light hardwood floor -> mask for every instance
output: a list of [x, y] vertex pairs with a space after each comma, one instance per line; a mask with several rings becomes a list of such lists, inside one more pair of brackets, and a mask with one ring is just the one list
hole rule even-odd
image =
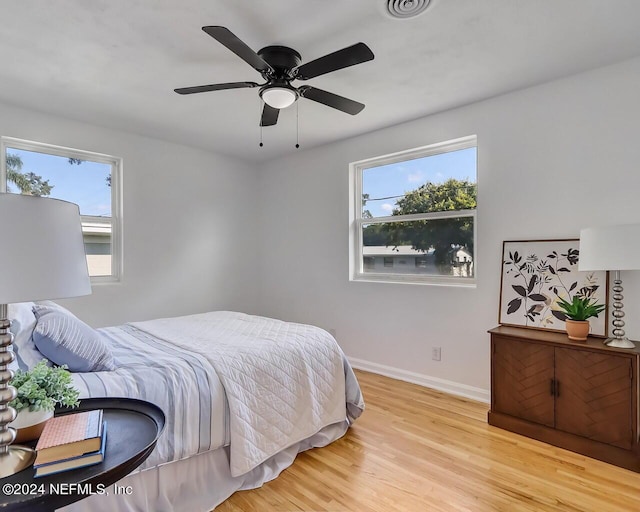
[[490, 426], [486, 423], [487, 405], [434, 391], [415, 385], [364, 372], [357, 372], [366, 402], [366, 410], [344, 437], [329, 446], [299, 454], [294, 464], [273, 481], [256, 490], [238, 492], [217, 508], [216, 512], [270, 512], [309, 511], [354, 512], [425, 511], [435, 512], [542, 511], [640, 512], [640, 474], [626, 470]]

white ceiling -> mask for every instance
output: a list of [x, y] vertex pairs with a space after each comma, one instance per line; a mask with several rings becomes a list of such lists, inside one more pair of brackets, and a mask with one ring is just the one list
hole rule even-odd
[[300, 144], [307, 148], [378, 129], [510, 91], [640, 55], [640, 0], [433, 0], [424, 15], [408, 20], [392, 20], [382, 13], [383, 0], [123, 0], [2, 0], [0, 30], [0, 101], [96, 124], [138, 133], [255, 161], [295, 152], [295, 107], [282, 111], [277, 126], [263, 128], [264, 148], [258, 148], [260, 105], [257, 89], [238, 89], [179, 97], [173, 88], [233, 81], [262, 81], [258, 73], [201, 30], [202, 25], [224, 25], [255, 50], [275, 43], [298, 49], [306, 62], [362, 40], [375, 53], [375, 60], [303, 82], [366, 103], [364, 111], [354, 117], [305, 99], [299, 102]]

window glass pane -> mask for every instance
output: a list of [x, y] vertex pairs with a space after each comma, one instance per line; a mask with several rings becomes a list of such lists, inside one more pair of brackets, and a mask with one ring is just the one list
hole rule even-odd
[[476, 148], [474, 147], [363, 169], [362, 174], [362, 218], [372, 218], [385, 216], [459, 210], [476, 208], [476, 188], [477, 183], [476, 162]]
[[7, 147], [6, 152], [7, 174], [7, 191], [11, 193], [26, 194], [61, 199], [78, 204], [80, 210], [89, 274], [93, 276], [108, 276], [112, 274], [112, 201], [111, 180], [112, 164], [77, 159], [21, 149]]
[[379, 273], [470, 277], [474, 277], [473, 250], [474, 217], [458, 217], [454, 218], [405, 222], [387, 222], [380, 224], [363, 224], [363, 268], [365, 273]]

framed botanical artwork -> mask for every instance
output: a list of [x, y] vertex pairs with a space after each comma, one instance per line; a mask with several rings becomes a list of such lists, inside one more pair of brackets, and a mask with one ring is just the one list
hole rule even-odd
[[578, 271], [579, 252], [579, 239], [559, 240], [503, 241], [499, 319], [499, 323], [505, 325], [565, 332], [565, 314], [557, 305], [558, 299], [564, 299], [570, 302], [575, 295], [592, 297], [598, 303], [606, 306], [605, 310], [596, 317], [589, 318], [591, 335], [607, 337], [607, 323], [608, 275], [606, 271], [596, 271], [582, 272]]

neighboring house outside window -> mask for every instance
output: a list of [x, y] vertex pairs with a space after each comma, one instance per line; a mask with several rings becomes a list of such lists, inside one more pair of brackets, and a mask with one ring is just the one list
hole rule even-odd
[[65, 200], [79, 205], [88, 270], [93, 282], [119, 280], [122, 272], [121, 185], [122, 160], [118, 158], [106, 155], [6, 137], [1, 138], [0, 192], [34, 195]]
[[477, 147], [476, 137], [473, 136], [357, 162], [350, 164], [351, 209], [350, 254], [350, 280], [464, 285], [475, 285], [476, 269]]

